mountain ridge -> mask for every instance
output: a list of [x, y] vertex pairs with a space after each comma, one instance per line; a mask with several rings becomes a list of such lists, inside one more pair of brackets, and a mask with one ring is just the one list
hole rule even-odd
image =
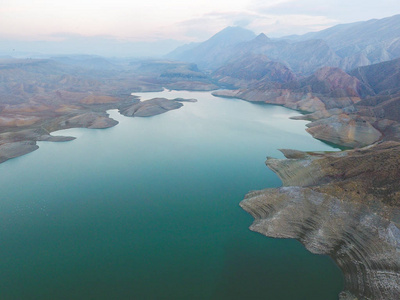
[[176, 55], [176, 49], [171, 53], [167, 54], [164, 58], [173, 58], [187, 62], [194, 62], [201, 68], [206, 69], [213, 68], [216, 64], [221, 64], [226, 61], [225, 57], [222, 54], [225, 48], [228, 48], [235, 44], [250, 40], [256, 37], [252, 31], [239, 27], [226, 27], [226, 28], [217, 33], [207, 40], [206, 41], [196, 45], [193, 48], [185, 49]]
[[[229, 27], [216, 34], [209, 39], [197, 45], [182, 52], [176, 51], [170, 56], [177, 60], [196, 63], [201, 68], [214, 71], [236, 57], [238, 58], [247, 53], [261, 54], [287, 66], [298, 75], [310, 75], [316, 70], [324, 66], [339, 67], [348, 71], [361, 66], [374, 64], [400, 57], [400, 14], [382, 19], [377, 19], [347, 24], [340, 24], [324, 30], [295, 37], [291, 36], [280, 39], [271, 39], [262, 33], [257, 36], [246, 31], [246, 38], [240, 39], [232, 39], [228, 41], [233, 35], [225, 34]], [[235, 30], [239, 32], [245, 30], [235, 26]]]

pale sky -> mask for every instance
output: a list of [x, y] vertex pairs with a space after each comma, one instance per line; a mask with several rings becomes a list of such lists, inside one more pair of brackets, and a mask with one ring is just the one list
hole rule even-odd
[[0, 0], [0, 39], [49, 40], [60, 40], [69, 35], [115, 37], [122, 40], [137, 41], [152, 41], [160, 39], [172, 39], [182, 41], [200, 41], [204, 40], [225, 27], [238, 25], [252, 30], [258, 34], [263, 32], [269, 36], [275, 37], [292, 34], [299, 34], [323, 29], [338, 24], [391, 16], [400, 13], [400, 0], [261, 0], [144, 0], [140, 1], [128, 0]]

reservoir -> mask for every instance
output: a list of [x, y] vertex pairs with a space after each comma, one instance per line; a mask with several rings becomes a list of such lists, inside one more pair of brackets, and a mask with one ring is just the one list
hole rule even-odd
[[122, 116], [115, 110], [110, 111], [111, 117], [121, 122], [116, 126], [105, 130], [79, 129], [64, 130], [53, 134], [76, 136], [77, 140], [61, 143], [39, 142], [40, 149], [32, 153], [0, 164], [0, 299], [252, 299], [283, 300], [337, 299], [343, 285], [342, 273], [329, 257], [311, 254], [296, 240], [267, 238], [248, 229], [254, 219], [238, 206], [248, 191], [280, 186], [280, 179], [263, 164], [267, 156], [284, 157], [277, 149], [288, 148], [300, 150], [331, 151], [338, 150], [311, 137], [305, 130], [305, 121], [290, 120], [297, 112], [282, 107], [214, 97], [208, 92], [164, 91], [164, 92], [135, 94], [147, 99], [156, 97], [177, 98], [197, 98], [197, 103], [185, 103], [182, 108], [148, 118], [130, 118]]

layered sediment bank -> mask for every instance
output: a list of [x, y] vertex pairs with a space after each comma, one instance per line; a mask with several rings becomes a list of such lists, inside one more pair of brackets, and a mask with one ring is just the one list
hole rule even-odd
[[400, 181], [400, 142], [386, 142], [361, 149], [334, 153], [308, 153], [290, 150], [282, 150], [287, 159], [277, 159], [269, 158], [266, 163], [282, 179], [283, 187], [250, 192], [241, 203], [241, 207], [252, 215], [255, 219], [250, 229], [270, 237], [281, 238], [293, 238], [302, 242], [309, 251], [319, 254], [326, 254], [332, 257], [343, 272], [345, 280], [345, 289], [340, 295], [340, 299], [400, 299]]

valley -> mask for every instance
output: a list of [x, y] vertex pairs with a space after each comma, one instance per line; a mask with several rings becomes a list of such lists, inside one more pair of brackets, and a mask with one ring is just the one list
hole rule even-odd
[[[164, 97], [168, 90], [209, 91], [221, 101], [240, 99], [250, 103], [277, 105], [297, 111], [299, 115], [290, 115], [292, 120], [306, 121], [307, 133], [316, 139], [346, 150], [338, 152], [321, 152], [286, 148], [281, 150], [286, 158], [267, 158], [266, 165], [279, 176], [284, 186], [249, 192], [240, 205], [255, 218], [250, 229], [270, 237], [298, 239], [310, 252], [329, 255], [341, 269], [345, 280], [340, 299], [400, 299], [399, 255], [400, 251], [399, 153], [400, 133], [400, 14], [391, 17], [335, 26], [318, 32], [272, 39], [262, 33], [258, 35], [249, 30], [238, 27], [228, 27], [204, 42], [180, 47], [161, 58], [153, 59], [108, 58], [88, 55], [50, 56], [46, 58], [10, 57], [0, 59], [0, 163], [37, 150], [39, 142], [65, 142], [73, 140], [73, 136], [58, 136], [51, 134], [59, 130], [79, 128], [103, 129], [115, 127], [118, 123], [108, 112], [114, 110], [127, 117], [146, 118], [178, 110], [187, 105], [198, 105], [196, 97]], [[144, 92], [155, 93], [155, 97], [145, 98]]]

